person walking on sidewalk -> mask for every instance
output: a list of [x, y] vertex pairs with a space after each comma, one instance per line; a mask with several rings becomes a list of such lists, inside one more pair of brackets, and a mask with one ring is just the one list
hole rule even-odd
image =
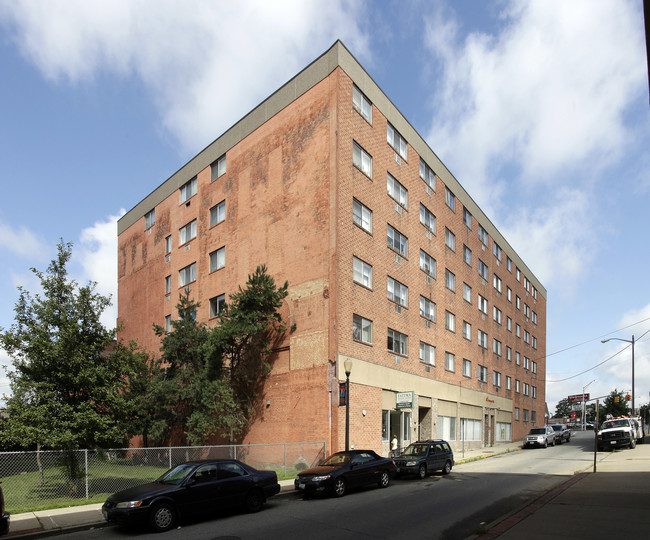
[[396, 435], [394, 433], [391, 443], [391, 456], [393, 457], [397, 457], [398, 451], [398, 440]]

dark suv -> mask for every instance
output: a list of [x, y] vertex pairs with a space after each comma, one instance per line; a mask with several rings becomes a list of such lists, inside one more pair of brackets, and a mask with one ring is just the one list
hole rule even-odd
[[421, 479], [426, 477], [429, 472], [441, 470], [444, 475], [449, 474], [454, 464], [454, 459], [453, 452], [448, 442], [441, 440], [425, 440], [412, 443], [406, 448], [402, 454], [393, 459], [397, 468], [397, 474], [414, 474]]
[[10, 520], [9, 513], [5, 512], [4, 499], [1, 487], [0, 488], [0, 535], [3, 535], [7, 533], [9, 528], [9, 518]]

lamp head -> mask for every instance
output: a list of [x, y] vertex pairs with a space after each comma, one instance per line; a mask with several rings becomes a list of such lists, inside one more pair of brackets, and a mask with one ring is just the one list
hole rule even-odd
[[344, 363], [344, 367], [346, 375], [347, 376], [349, 377], [350, 373], [351, 373], [352, 363], [350, 359], [348, 358], [347, 358]]

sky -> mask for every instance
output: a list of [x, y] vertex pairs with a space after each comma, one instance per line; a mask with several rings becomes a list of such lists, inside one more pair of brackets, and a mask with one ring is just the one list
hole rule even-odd
[[[233, 124], [340, 39], [457, 178], [547, 289], [547, 403], [552, 414], [559, 399], [586, 391], [594, 397], [632, 388], [631, 349], [625, 341], [600, 342], [605, 338], [635, 339], [635, 390], [637, 407], [650, 399], [650, 211], [650, 113], [642, 0], [493, 0], [384, 0], [209, 1], [185, 0], [0, 0], [0, 182], [6, 195], [0, 211], [0, 328], [11, 328], [19, 286], [38, 293], [38, 283], [30, 268], [46, 270], [60, 239], [74, 243], [70, 273], [79, 283], [96, 282], [98, 291], [117, 299], [117, 220]], [[116, 305], [103, 315], [104, 325], [115, 327]], [[0, 374], [0, 394], [10, 392], [4, 369]], [[11, 365], [7, 352], [0, 350], [0, 364]]]

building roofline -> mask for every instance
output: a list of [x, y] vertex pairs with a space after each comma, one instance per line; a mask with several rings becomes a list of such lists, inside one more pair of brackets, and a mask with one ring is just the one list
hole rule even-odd
[[524, 273], [542, 295], [546, 298], [547, 292], [545, 288], [474, 200], [414, 128], [340, 40], [337, 40], [330, 48], [233, 125], [206, 147], [118, 220], [118, 236], [196, 175], [222, 156], [229, 150], [286, 107], [327, 77], [338, 67], [342, 69], [433, 170], [503, 250]]

